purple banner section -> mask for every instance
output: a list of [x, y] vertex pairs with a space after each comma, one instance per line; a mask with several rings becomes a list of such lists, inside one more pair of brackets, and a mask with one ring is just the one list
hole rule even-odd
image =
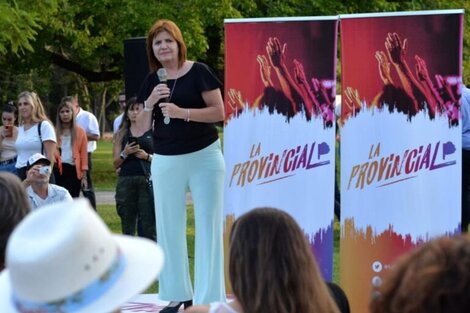
[[332, 221], [329, 227], [320, 229], [319, 231], [312, 235], [306, 235], [316, 259], [321, 272], [325, 280], [330, 281], [332, 280], [333, 270], [332, 271], [333, 257], [333, 235], [334, 221]]

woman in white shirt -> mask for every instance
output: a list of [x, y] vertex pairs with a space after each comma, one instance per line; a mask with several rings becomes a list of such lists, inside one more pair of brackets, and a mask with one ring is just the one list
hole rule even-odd
[[17, 174], [23, 181], [26, 177], [26, 173], [27, 161], [30, 156], [36, 153], [40, 153], [44, 155], [48, 158], [52, 165], [55, 163], [56, 137], [54, 127], [47, 117], [45, 110], [38, 95], [34, 92], [24, 91], [19, 94], [18, 99], [19, 121], [19, 126], [17, 139], [15, 145], [17, 152], [17, 156], [16, 167], [18, 172]]
[[2, 126], [0, 126], [0, 172], [3, 171], [12, 172], [10, 173], [16, 174], [16, 170], [15, 163], [16, 165], [17, 154], [15, 146], [15, 142], [18, 134], [18, 129], [15, 125], [17, 120], [18, 115], [18, 111], [16, 107], [13, 103], [7, 103], [4, 108], [1, 116], [2, 122]]

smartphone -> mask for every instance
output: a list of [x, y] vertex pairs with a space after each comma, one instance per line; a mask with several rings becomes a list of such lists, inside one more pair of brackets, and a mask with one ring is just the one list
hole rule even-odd
[[39, 168], [39, 174], [46, 175], [51, 173], [51, 169], [50, 166], [43, 166]]
[[12, 137], [13, 135], [13, 129], [11, 125], [6, 125], [4, 126], [5, 132], [5, 137]]
[[131, 145], [133, 142], [136, 146], [138, 143], [137, 137], [130, 136], [128, 139], [128, 141]]

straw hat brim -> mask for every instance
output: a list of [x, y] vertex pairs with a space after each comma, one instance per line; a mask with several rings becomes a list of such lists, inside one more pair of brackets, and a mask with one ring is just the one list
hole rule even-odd
[[[163, 267], [164, 257], [162, 249], [155, 243], [147, 239], [121, 235], [113, 235], [126, 259], [126, 265], [124, 271], [118, 280], [107, 292], [90, 304], [73, 313], [110, 313], [117, 309], [123, 304], [146, 289], [157, 277]], [[12, 287], [10, 283], [9, 272], [7, 268], [0, 273], [0, 312], [5, 313], [19, 313], [12, 300]]]

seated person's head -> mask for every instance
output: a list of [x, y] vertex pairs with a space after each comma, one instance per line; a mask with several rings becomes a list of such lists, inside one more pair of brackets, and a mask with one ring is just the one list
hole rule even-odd
[[155, 280], [163, 265], [163, 252], [155, 242], [142, 238], [119, 235], [114, 236], [85, 199], [79, 199], [72, 202], [63, 202], [45, 206], [40, 210], [31, 212], [16, 228], [8, 241], [6, 253], [6, 269], [0, 273], [0, 308], [2, 313], [39, 312], [57, 313], [64, 312], [89, 313], [102, 313], [119, 312], [119, 307], [131, 298], [142, 291]]
[[39, 153], [36, 153], [29, 158], [27, 163], [28, 179], [32, 183], [48, 183], [49, 181], [52, 170], [51, 167], [51, 162], [43, 155]]
[[3, 269], [4, 265], [5, 252], [7, 241], [11, 233], [16, 226], [31, 210], [29, 202], [24, 188], [19, 179], [16, 175], [6, 172], [0, 172], [0, 271]]
[[376, 289], [371, 304], [371, 313], [459, 313], [470, 312], [470, 236], [466, 236], [444, 237], [430, 241], [417, 248], [401, 258], [394, 266], [384, 279], [383, 284]]
[[250, 211], [239, 217], [235, 222], [231, 231], [230, 244], [229, 273], [233, 291], [244, 312], [301, 312], [305, 313], [316, 312], [339, 312], [333, 301], [322, 278], [308, 242], [305, 235], [299, 226], [291, 216], [281, 210], [269, 208], [259, 208]]

